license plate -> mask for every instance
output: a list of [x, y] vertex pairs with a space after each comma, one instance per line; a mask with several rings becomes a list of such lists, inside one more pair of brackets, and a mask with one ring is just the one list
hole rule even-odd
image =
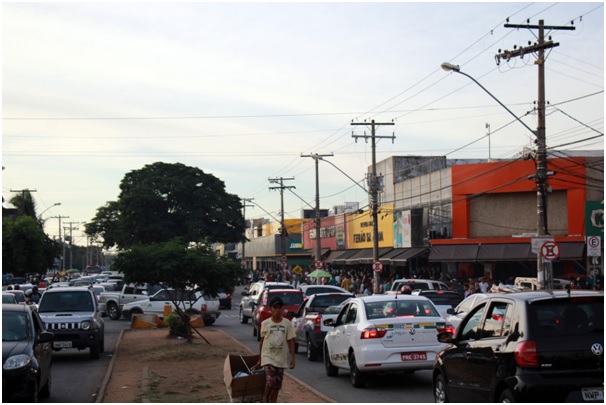
[[582, 388], [582, 397], [584, 401], [598, 401], [603, 402], [604, 400], [604, 396], [603, 389], [602, 387], [599, 387], [595, 388]]
[[427, 360], [427, 356], [426, 352], [410, 352], [406, 353], [402, 353], [401, 355], [402, 361], [414, 361]]
[[55, 341], [57, 342], [53, 342], [53, 347], [56, 348], [70, 348], [72, 347], [72, 343], [71, 341], [67, 342], [59, 341]]

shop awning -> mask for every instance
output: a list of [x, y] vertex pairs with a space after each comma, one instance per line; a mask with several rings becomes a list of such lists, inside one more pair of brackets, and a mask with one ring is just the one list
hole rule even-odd
[[333, 263], [335, 259], [339, 258], [341, 255], [347, 252], [346, 250], [335, 250], [331, 251], [327, 257], [326, 256], [325, 262], [329, 263]]
[[468, 245], [434, 245], [431, 247], [428, 261], [431, 262], [475, 262], [477, 258], [479, 247], [477, 244], [470, 244]]
[[421, 255], [429, 253], [429, 249], [424, 247], [415, 247], [416, 248], [393, 249], [400, 251], [389, 260], [393, 265], [403, 264], [412, 259]]
[[527, 261], [532, 260], [531, 255], [531, 247], [530, 243], [523, 243], [521, 244], [486, 244], [480, 245], [477, 257], [477, 262], [494, 261]]
[[[362, 251], [356, 255], [351, 257], [346, 260], [346, 264], [372, 264], [374, 260], [373, 249], [362, 249]], [[390, 247], [385, 248], [379, 248], [378, 253], [379, 258], [394, 249]]]
[[356, 254], [361, 250], [358, 249], [351, 249], [353, 250], [348, 250], [342, 251], [343, 253], [334, 259], [333, 260], [332, 264], [342, 265], [346, 264], [345, 260], [350, 257]]

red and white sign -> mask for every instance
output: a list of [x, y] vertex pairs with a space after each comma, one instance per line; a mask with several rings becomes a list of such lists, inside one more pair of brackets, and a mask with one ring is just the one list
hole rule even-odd
[[372, 267], [375, 272], [381, 272], [383, 269], [383, 264], [379, 261], [378, 260], [373, 262]]
[[559, 245], [555, 242], [546, 242], [542, 245], [541, 250], [541, 254], [546, 261], [550, 261], [557, 260], [559, 257], [560, 252]]
[[323, 262], [320, 260], [316, 260], [315, 263], [315, 269], [319, 270], [323, 269]]
[[592, 257], [602, 256], [601, 255], [601, 237], [599, 236], [587, 236], [587, 256]]

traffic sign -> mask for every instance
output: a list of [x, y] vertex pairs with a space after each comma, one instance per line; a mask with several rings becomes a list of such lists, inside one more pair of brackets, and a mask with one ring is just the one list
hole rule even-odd
[[292, 269], [293, 273], [294, 273], [298, 275], [302, 273], [303, 269], [298, 265], [297, 265]]
[[323, 262], [320, 260], [316, 260], [315, 263], [315, 269], [319, 270], [323, 269]]
[[542, 245], [541, 250], [541, 254], [546, 261], [550, 261], [557, 260], [559, 257], [560, 252], [559, 245], [555, 242], [546, 242]]
[[381, 272], [383, 269], [383, 263], [378, 260], [377, 260], [373, 262], [372, 267], [375, 272]]
[[587, 236], [587, 256], [592, 257], [601, 256], [601, 237], [599, 236]]

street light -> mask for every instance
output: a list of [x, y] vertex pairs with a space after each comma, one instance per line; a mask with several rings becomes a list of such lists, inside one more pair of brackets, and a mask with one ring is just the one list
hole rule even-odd
[[[469, 78], [488, 94], [536, 137], [537, 149], [535, 178], [537, 186], [537, 238], [543, 238], [547, 233], [547, 208], [545, 190], [547, 182], [546, 157], [545, 150], [544, 111], [539, 110], [539, 123], [544, 122], [539, 127], [537, 131], [533, 130], [491, 93], [475, 79], [471, 76], [461, 71], [459, 66], [444, 61], [441, 65], [443, 70], [456, 72]], [[543, 268], [543, 258], [541, 254], [537, 252], [537, 275], [540, 281], [545, 281], [548, 289], [552, 289], [553, 276], [551, 267], [548, 271], [543, 269], [543, 280], [541, 280], [541, 268]], [[544, 97], [540, 89], [539, 100], [539, 105], [543, 105]], [[539, 67], [544, 68], [542, 62]]]
[[41, 220], [42, 218], [42, 216], [45, 212], [54, 207], [57, 206], [61, 205], [60, 201], [50, 206], [39, 214], [38, 219]]

